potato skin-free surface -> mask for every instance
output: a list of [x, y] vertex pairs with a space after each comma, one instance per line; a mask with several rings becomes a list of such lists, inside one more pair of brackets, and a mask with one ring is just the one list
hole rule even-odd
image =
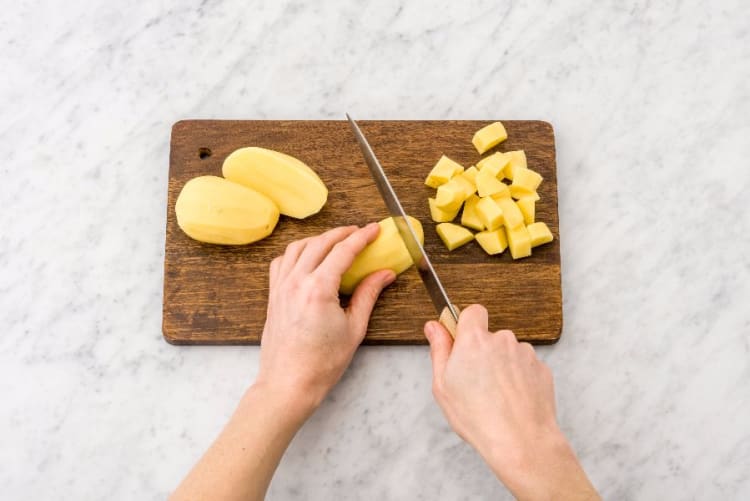
[[216, 176], [201, 176], [189, 180], [183, 187], [175, 202], [175, 212], [178, 225], [187, 235], [196, 240], [208, 243], [228, 245], [241, 245], [251, 243], [270, 235], [278, 222], [279, 210], [273, 202], [263, 195], [251, 189]]
[[[379, 221], [380, 232], [377, 238], [364, 249], [355, 259], [352, 265], [343, 275], [339, 291], [344, 294], [352, 294], [358, 284], [368, 275], [378, 270], [385, 269], [391, 269], [398, 275], [413, 265], [413, 261], [398, 231], [395, 221], [390, 217]], [[416, 233], [420, 243], [424, 242], [422, 225], [416, 218], [409, 217], [410, 224]]]
[[277, 205], [281, 214], [299, 219], [303, 219], [319, 212], [327, 201], [328, 191], [324, 183], [312, 169], [297, 158], [275, 151], [258, 147], [245, 147], [233, 151], [224, 161], [221, 172], [225, 178], [253, 189], [267, 196]]

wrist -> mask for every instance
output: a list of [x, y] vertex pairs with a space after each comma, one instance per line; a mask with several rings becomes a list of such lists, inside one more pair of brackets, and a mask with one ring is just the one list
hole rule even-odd
[[553, 429], [527, 440], [511, 449], [494, 447], [490, 454], [489, 462], [495, 474], [518, 499], [566, 499], [567, 487], [579, 487], [583, 481], [590, 486], [570, 444], [558, 428]]
[[247, 402], [251, 405], [260, 404], [273, 410], [279, 417], [300, 425], [315, 412], [322, 399], [318, 399], [312, 392], [307, 392], [297, 387], [273, 384], [259, 379], [250, 386], [243, 397], [243, 402]]

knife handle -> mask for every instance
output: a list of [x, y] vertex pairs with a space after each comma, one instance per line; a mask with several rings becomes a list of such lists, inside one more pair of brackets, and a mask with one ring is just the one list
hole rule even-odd
[[[448, 307], [445, 307], [441, 313], [439, 317], [439, 321], [449, 332], [453, 339], [455, 339], [457, 330], [457, 324], [450, 311]], [[460, 314], [460, 310], [457, 306], [453, 305], [453, 307], [458, 315]]]

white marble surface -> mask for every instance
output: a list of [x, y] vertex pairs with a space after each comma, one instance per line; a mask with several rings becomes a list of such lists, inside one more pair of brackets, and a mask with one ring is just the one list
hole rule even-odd
[[[743, 1], [533, 2], [404, 2], [124, 2], [4, 1], [0, 23], [0, 170], [0, 396], [0, 497], [7, 499], [164, 499], [215, 435], [257, 370], [257, 347], [173, 347], [162, 341], [160, 328], [166, 182], [170, 125], [181, 118], [341, 118], [347, 109], [359, 118], [541, 118], [554, 123], [558, 143], [565, 327], [561, 343], [539, 350], [555, 371], [560, 419], [594, 482], [608, 499], [750, 499], [750, 160], [750, 18]], [[293, 442], [270, 489], [269, 499], [447, 499], [506, 499], [510, 497], [473, 452], [451, 433], [430, 395], [428, 354], [424, 347], [362, 348], [346, 378]]]

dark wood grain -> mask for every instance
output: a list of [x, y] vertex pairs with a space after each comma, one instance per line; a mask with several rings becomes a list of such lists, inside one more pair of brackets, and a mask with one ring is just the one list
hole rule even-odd
[[[264, 323], [268, 289], [268, 264], [290, 241], [317, 234], [336, 226], [377, 221], [388, 215], [346, 121], [239, 121], [189, 120], [176, 123], [172, 128], [166, 231], [163, 317], [163, 334], [168, 342], [178, 344], [258, 344]], [[488, 307], [491, 329], [511, 328], [520, 339], [539, 344], [556, 342], [561, 334], [562, 306], [554, 133], [550, 124], [540, 121], [504, 121], [509, 137], [498, 150], [525, 149], [529, 166], [544, 175], [537, 207], [537, 220], [546, 221], [556, 240], [536, 249], [532, 257], [514, 262], [507, 251], [498, 257], [487, 256], [475, 241], [450, 253], [441, 243], [430, 220], [427, 199], [435, 191], [423, 185], [423, 179], [442, 153], [468, 167], [481, 158], [471, 144], [472, 135], [488, 121], [363, 121], [359, 124], [373, 147], [407, 212], [421, 220], [425, 230], [425, 246], [453, 302], [462, 307], [479, 301]], [[202, 244], [189, 238], [177, 227], [173, 203], [184, 183], [192, 177], [209, 174], [220, 175], [222, 162], [229, 153], [243, 146], [262, 146], [298, 157], [314, 169], [329, 188], [329, 201], [320, 213], [303, 221], [282, 217], [272, 236], [249, 246], [233, 247]], [[422, 328], [426, 320], [438, 317], [414, 268], [401, 275], [380, 297], [371, 320], [365, 344], [425, 344]]]

